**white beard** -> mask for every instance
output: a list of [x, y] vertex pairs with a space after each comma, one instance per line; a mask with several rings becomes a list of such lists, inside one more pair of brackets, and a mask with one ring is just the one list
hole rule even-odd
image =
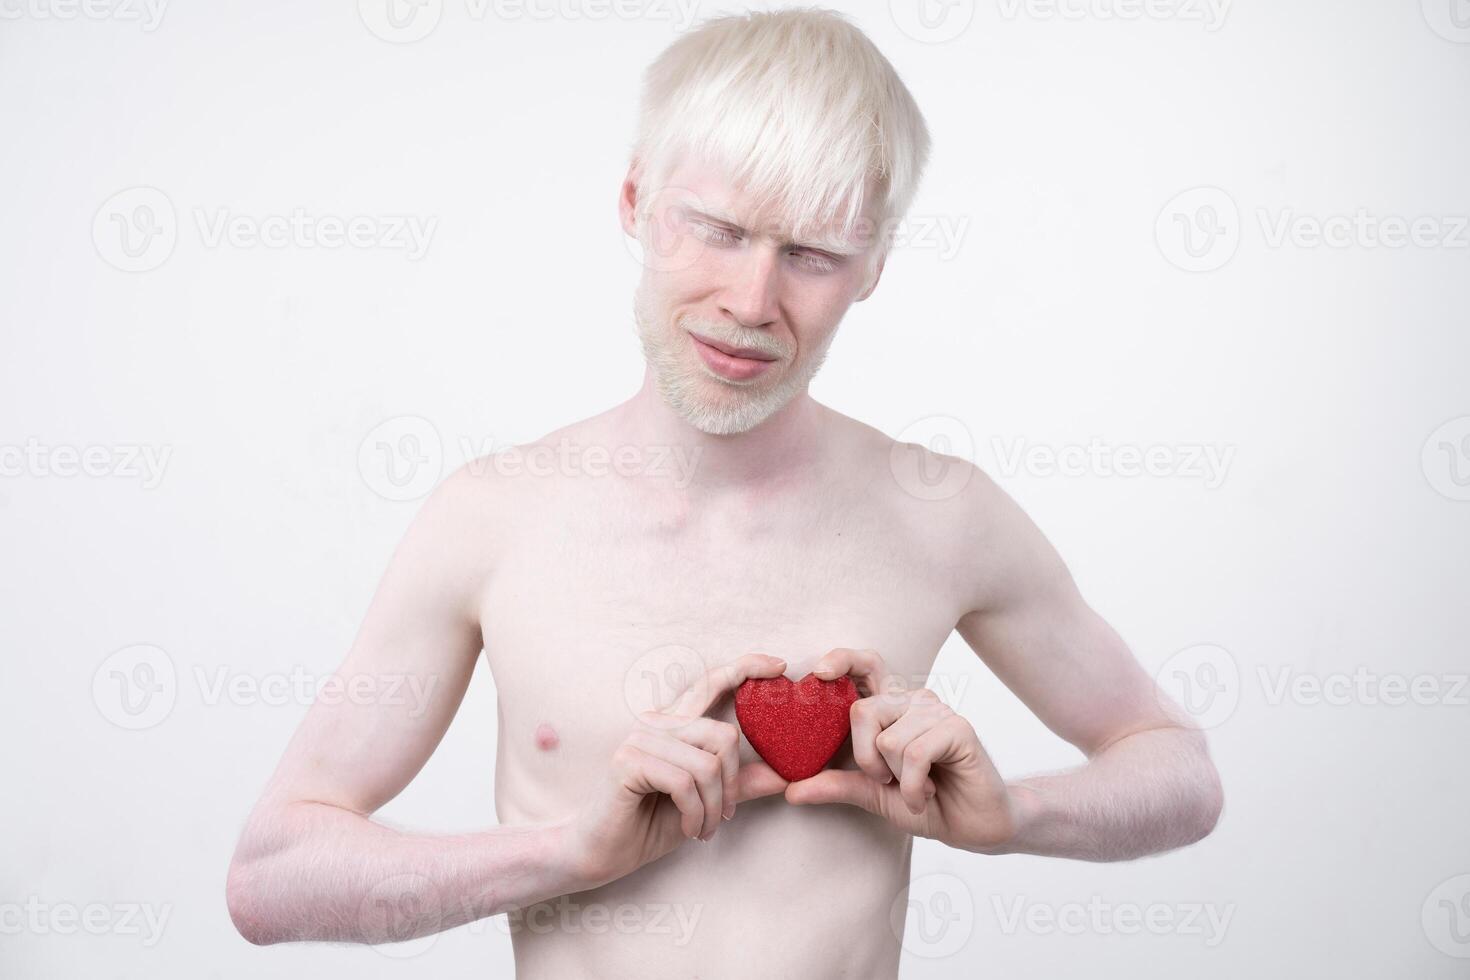
[[[647, 299], [641, 282], [634, 295], [634, 321], [646, 361], [652, 370], [660, 394], [677, 415], [702, 432], [715, 435], [735, 434], [749, 431], [771, 416], [807, 387], [824, 362], [832, 334], [802, 362], [789, 365], [786, 375], [770, 387], [756, 387], [760, 383], [736, 384], [711, 374], [701, 365], [690, 365], [688, 357], [680, 353], [691, 343], [681, 324], [666, 324]], [[716, 329], [698, 331], [719, 340], [728, 331]]]

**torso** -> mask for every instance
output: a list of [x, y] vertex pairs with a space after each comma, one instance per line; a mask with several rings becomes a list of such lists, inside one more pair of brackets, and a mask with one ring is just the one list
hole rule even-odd
[[[920, 686], [960, 615], [960, 587], [947, 573], [943, 506], [906, 494], [890, 472], [887, 439], [832, 412], [837, 440], [821, 471], [793, 485], [692, 512], [666, 481], [612, 475], [519, 477], [510, 493], [515, 517], [506, 520], [480, 606], [484, 645], [500, 699], [495, 804], [504, 825], [557, 819], [574, 813], [643, 708], [666, 706], [690, 672], [757, 651], [784, 657], [796, 679], [833, 647], [873, 648], [912, 686]], [[908, 882], [910, 838], [863, 811], [848, 806], [791, 807], [779, 796], [744, 803], [708, 844], [695, 841], [621, 879], [511, 917], [518, 977], [529, 980], [599, 977], [895, 977], [901, 938], [890, 924], [890, 908]], [[587, 444], [612, 442], [609, 418], [600, 416], [560, 433]], [[728, 697], [711, 716], [735, 722]], [[832, 765], [856, 768], [846, 745]], [[757, 758], [742, 739], [742, 762]]]

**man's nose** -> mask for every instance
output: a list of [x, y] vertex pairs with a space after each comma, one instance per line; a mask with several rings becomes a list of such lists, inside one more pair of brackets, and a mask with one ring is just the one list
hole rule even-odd
[[777, 319], [781, 252], [779, 248], [762, 243], [753, 243], [740, 257], [735, 270], [735, 277], [723, 291], [720, 304], [722, 310], [744, 328], [761, 328], [771, 326]]

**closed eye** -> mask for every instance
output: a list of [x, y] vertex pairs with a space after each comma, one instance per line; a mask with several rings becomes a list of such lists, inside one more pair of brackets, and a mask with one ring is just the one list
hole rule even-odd
[[739, 236], [725, 228], [704, 222], [697, 221], [693, 223], [701, 237], [713, 244], [720, 245], [733, 244], [739, 240]]
[[822, 273], [835, 271], [840, 264], [840, 260], [828, 254], [807, 249], [799, 249], [794, 252], [810, 271]]

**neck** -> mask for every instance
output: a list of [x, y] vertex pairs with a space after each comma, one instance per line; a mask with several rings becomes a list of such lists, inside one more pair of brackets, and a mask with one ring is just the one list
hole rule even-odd
[[659, 393], [651, 369], [646, 367], [641, 388], [617, 409], [622, 432], [637, 446], [666, 448], [680, 453], [694, 464], [685, 492], [692, 495], [732, 492], [756, 492], [801, 480], [821, 454], [827, 410], [811, 398], [805, 388], [755, 428], [742, 433], [715, 435], [701, 431], [674, 412]]

